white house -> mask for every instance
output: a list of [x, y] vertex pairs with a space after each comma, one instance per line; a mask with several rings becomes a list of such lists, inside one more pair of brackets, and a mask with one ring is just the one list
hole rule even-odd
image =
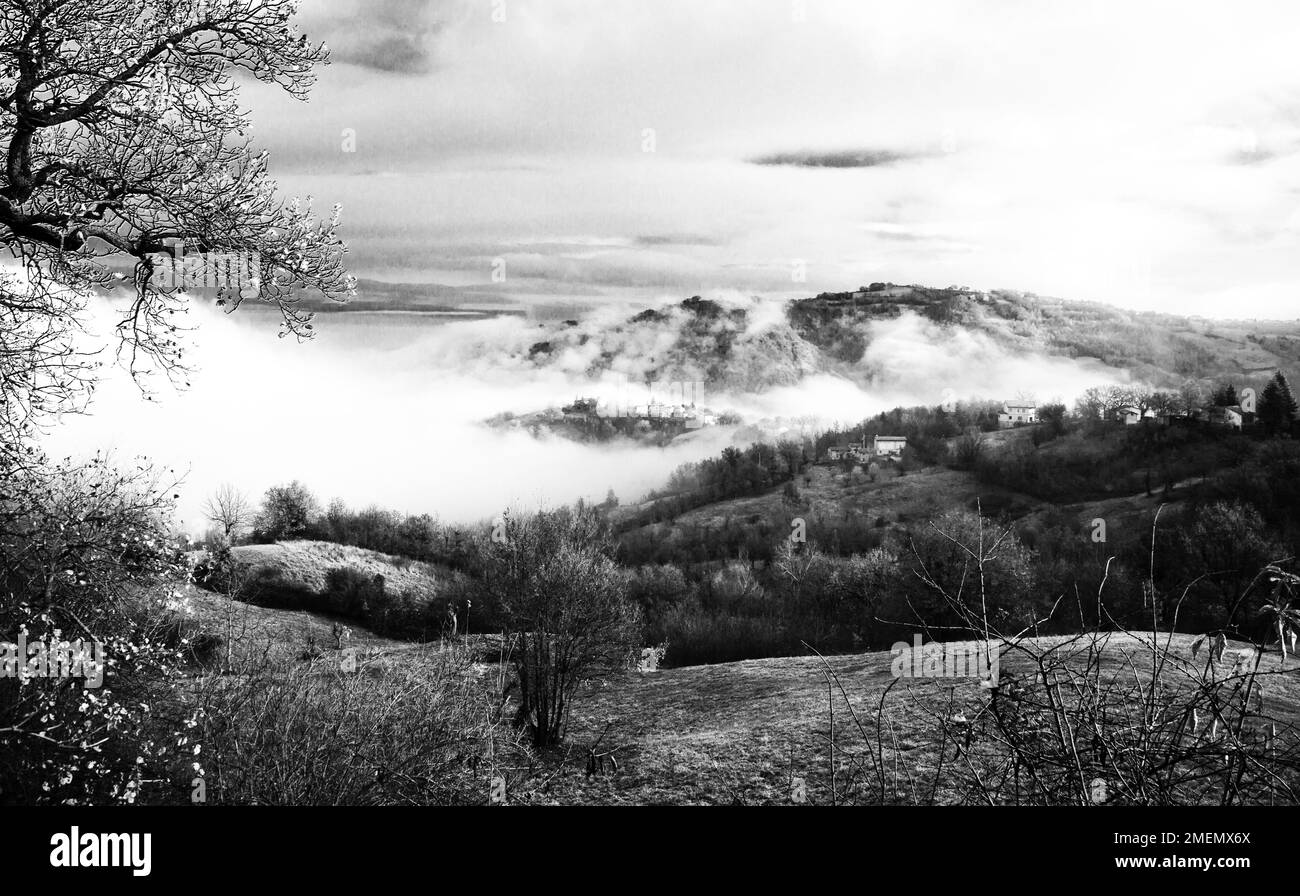
[[1157, 415], [1155, 410], [1151, 409], [1144, 411], [1134, 406], [1126, 406], [1116, 410], [1116, 418], [1126, 425], [1135, 425], [1143, 419], [1154, 419]]
[[906, 447], [907, 441], [905, 436], [885, 436], [877, 435], [874, 439], [874, 454], [878, 457], [900, 457]]
[[1010, 401], [1003, 404], [1004, 408], [998, 419], [999, 427], [1004, 429], [1037, 423], [1037, 414], [1036, 403], [1020, 401]]
[[707, 425], [705, 419], [696, 415], [692, 415], [685, 418], [685, 428], [688, 430], [697, 430], [702, 428]]
[[1214, 425], [1223, 426], [1240, 430], [1243, 425], [1243, 414], [1240, 406], [1231, 406], [1227, 407], [1215, 407], [1208, 409], [1208, 419]]

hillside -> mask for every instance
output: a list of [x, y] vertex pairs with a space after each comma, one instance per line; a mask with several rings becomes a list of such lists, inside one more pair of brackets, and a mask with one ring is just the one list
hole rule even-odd
[[[900, 477], [894, 467], [885, 465], [875, 483], [859, 468], [847, 477], [838, 466], [811, 465], [797, 481], [800, 500], [794, 503], [784, 497], [782, 487], [775, 487], [760, 494], [716, 502], [690, 511], [655, 527], [656, 538], [672, 538], [691, 527], [714, 528], [733, 522], [804, 518], [810, 527], [809, 538], [818, 540], [817, 525], [823, 522], [873, 527], [882, 532], [908, 524], [922, 523], [956, 507], [974, 509], [979, 499], [987, 509], [995, 507], [1019, 516], [1041, 507], [1041, 502], [1029, 497], [979, 483], [971, 473], [938, 467], [927, 467]], [[648, 511], [653, 502], [619, 508], [614, 519], [626, 522]]]
[[[930, 466], [901, 476], [894, 466], [886, 465], [881, 468], [878, 481], [874, 482], [859, 468], [847, 476], [835, 467], [817, 466], [810, 469], [806, 480], [800, 480], [801, 501], [791, 507], [812, 519], [850, 519], [878, 527], [929, 520], [954, 507], [974, 509], [979, 501], [987, 508], [995, 505], [1011, 511], [1024, 511], [1038, 504], [1033, 499], [1002, 489], [981, 484], [968, 472]], [[715, 523], [728, 513], [745, 514], [747, 502], [742, 500], [733, 508], [705, 507], [683, 517], [683, 522]], [[756, 499], [753, 509], [773, 510], [773, 499], [780, 500], [780, 493]]]
[[[939, 723], [964, 712], [973, 715], [985, 698], [974, 680], [894, 678], [889, 651], [835, 657], [797, 657], [673, 669], [612, 682], [593, 690], [579, 708], [574, 739], [590, 745], [609, 726], [602, 748], [619, 748], [620, 772], [589, 780], [571, 773], [546, 796], [559, 803], [664, 804], [790, 804], [792, 778], [806, 779], [809, 803], [828, 803], [831, 778], [831, 703], [834, 707], [839, 799], [872, 801], [870, 780], [845, 787], [853, 772], [845, 756], [861, 755], [866, 748], [849, 713], [849, 704], [870, 733], [880, 709], [888, 790], [900, 801], [924, 799], [923, 783], [934, 774], [941, 752], [936, 734]], [[1101, 643], [1101, 678], [1132, 682], [1133, 668], [1150, 669], [1150, 635], [1108, 635]], [[1300, 683], [1292, 676], [1270, 676], [1265, 687], [1269, 715], [1285, 727], [1300, 721]], [[1176, 635], [1160, 642], [1175, 666], [1191, 659], [1192, 636]], [[1031, 668], [1017, 656], [1002, 661], [1003, 678], [1031, 675]], [[1231, 644], [1222, 664], [1253, 660], [1254, 651], [1245, 644]], [[829, 699], [824, 668], [833, 671], [848, 694], [847, 702], [837, 689]], [[1278, 670], [1276, 655], [1261, 660], [1261, 673]], [[1033, 642], [1038, 649], [1068, 643], [1059, 638]], [[939, 789], [936, 802], [953, 802], [960, 796]], [[949, 763], [955, 759], [951, 743], [942, 751]], [[1082, 643], [1065, 649], [1082, 653]]]
[[855, 364], [869, 345], [863, 335], [868, 324], [913, 313], [943, 328], [959, 328], [988, 337], [1011, 351], [1077, 358], [1093, 358], [1110, 367], [1131, 371], [1135, 378], [1158, 387], [1174, 386], [1186, 380], [1259, 375], [1300, 363], [1300, 321], [1255, 321], [1209, 320], [1162, 313], [1131, 311], [1100, 303], [1063, 300], [1007, 290], [984, 293], [955, 287], [944, 289], [876, 283], [872, 288], [851, 293], [826, 294], [792, 303], [787, 314], [795, 331], [804, 339], [831, 356]]
[[890, 324], [913, 319], [930, 345], [950, 344], [957, 333], [980, 354], [1039, 355], [1087, 362], [1098, 370], [1123, 371], [1155, 387], [1173, 387], [1189, 379], [1255, 378], [1300, 364], [1300, 321], [1218, 321], [1128, 310], [1097, 303], [1062, 300], [1004, 290], [984, 293], [957, 287], [938, 289], [912, 285], [875, 284], [854, 292], [824, 294], [788, 303], [779, 315], [761, 301], [727, 303], [695, 297], [664, 308], [647, 310], [611, 326], [608, 321], [571, 321], [539, 329], [538, 339], [521, 360], [538, 367], [560, 367], [592, 377], [610, 373], [668, 382], [703, 382], [708, 391], [761, 392], [820, 374], [840, 376], [866, 387], [898, 375], [870, 359], [872, 346]]
[[[637, 524], [653, 511], [654, 501], [622, 506], [614, 511], [611, 518], [629, 534], [672, 543], [695, 530], [767, 523], [785, 530], [796, 517], [806, 521], [808, 539], [823, 544], [831, 530], [870, 529], [879, 536], [923, 526], [953, 510], [980, 510], [987, 516], [1029, 523], [1061, 512], [1076, 521], [1083, 531], [1091, 519], [1103, 517], [1115, 533], [1133, 530], [1138, 525], [1149, 525], [1150, 516], [1162, 504], [1176, 504], [1186, 496], [1186, 486], [1150, 495], [1141, 490], [1093, 500], [1060, 505], [979, 480], [973, 472], [937, 466], [924, 467], [900, 476], [894, 466], [884, 464], [876, 482], [859, 468], [847, 476], [838, 465], [812, 465], [796, 480], [800, 500], [789, 500], [780, 485], [759, 494], [713, 502], [656, 524]], [[1009, 432], [988, 434], [992, 451], [1008, 440]]]
[[[333, 627], [336, 617], [324, 613], [301, 609], [281, 609], [259, 606], [196, 588], [186, 595], [184, 604], [191, 619], [206, 631], [222, 639], [220, 652], [230, 649], [232, 665], [266, 664], [273, 669], [290, 668], [305, 659], [335, 644]], [[355, 621], [348, 621], [349, 635], [346, 642], [367, 656], [382, 652], [408, 650], [410, 645], [376, 635]]]
[[[435, 564], [388, 555], [357, 547], [306, 540], [236, 547], [232, 551], [233, 568], [207, 583], [223, 593], [236, 593], [239, 600], [262, 607], [301, 611], [387, 636], [423, 641], [437, 636], [451, 624], [449, 591], [459, 582], [457, 574]], [[463, 609], [457, 625], [466, 626]]]
[[634, 383], [650, 379], [668, 382], [700, 382], [710, 389], [754, 393], [778, 386], [795, 384], [808, 375], [824, 371], [827, 366], [817, 347], [805, 341], [785, 321], [760, 314], [757, 306], [727, 305], [695, 296], [676, 305], [643, 311], [616, 325], [608, 326], [605, 320], [582, 319], [540, 329], [538, 341], [528, 349], [526, 360], [537, 367], [559, 366], [592, 377], [610, 373], [625, 374]]
[[288, 541], [267, 545], [248, 545], [235, 547], [232, 552], [236, 561], [252, 571], [271, 570], [286, 585], [318, 593], [325, 590], [327, 572], [332, 568], [347, 567], [369, 577], [383, 576], [388, 589], [397, 591], [434, 592], [437, 588], [443, 574], [433, 565], [415, 562], [360, 548], [319, 541]]

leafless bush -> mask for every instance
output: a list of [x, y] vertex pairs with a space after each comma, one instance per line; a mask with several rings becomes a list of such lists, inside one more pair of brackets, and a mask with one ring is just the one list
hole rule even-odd
[[270, 671], [206, 679], [197, 695], [204, 721], [196, 737], [203, 742], [208, 800], [225, 804], [292, 805], [466, 804], [487, 802], [497, 757], [508, 755], [518, 747], [507, 726], [500, 725], [501, 707], [493, 698], [493, 681], [480, 676], [468, 651], [455, 645], [408, 654], [389, 663], [382, 657], [363, 658], [346, 652], [327, 652], [319, 658], [286, 671]]
[[609, 556], [610, 545], [594, 514], [564, 511], [525, 517], [505, 516], [499, 536], [486, 544], [484, 562], [486, 588], [506, 611], [520, 693], [519, 723], [526, 726], [536, 747], [548, 747], [563, 740], [575, 691], [582, 682], [605, 671], [623, 671], [629, 667], [636, 635], [635, 612], [626, 595], [627, 579]]
[[175, 678], [200, 647], [189, 624], [176, 612], [174, 588], [181, 578], [176, 553], [168, 539], [166, 520], [172, 490], [168, 478], [142, 463], [118, 467], [102, 454], [85, 461], [51, 461], [31, 446], [19, 458], [0, 452], [0, 642], [58, 645], [77, 641], [102, 657], [93, 675], [85, 669], [46, 669], [27, 682], [16, 676], [19, 651], [6, 656], [7, 674], [0, 677], [0, 803], [135, 802], [148, 777], [174, 760], [176, 728], [160, 732], [149, 706], [169, 696]]

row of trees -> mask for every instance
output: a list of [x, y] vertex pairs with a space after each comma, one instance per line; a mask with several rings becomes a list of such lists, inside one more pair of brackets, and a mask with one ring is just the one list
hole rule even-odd
[[[247, 540], [260, 544], [289, 539], [314, 539], [358, 547], [413, 560], [441, 563], [458, 568], [464, 564], [469, 532], [462, 528], [444, 525], [429, 514], [405, 514], [375, 506], [352, 510], [340, 499], [334, 499], [322, 510], [319, 500], [307, 486], [297, 480], [269, 488], [257, 507], [247, 496], [232, 485], [222, 485], [206, 500], [205, 513], [212, 525], [208, 541], [230, 545]], [[611, 493], [602, 507], [617, 507], [617, 500]]]
[[704, 504], [761, 493], [772, 487], [789, 482], [799, 475], [813, 458], [811, 446], [791, 440], [784, 440], [775, 445], [756, 443], [744, 449], [728, 446], [718, 457], [683, 465], [672, 473], [665, 488], [648, 496], [652, 503], [647, 511], [625, 524], [626, 528], [672, 518]]
[[691, 560], [689, 540], [663, 554], [660, 562], [629, 566], [629, 593], [645, 616], [644, 642], [669, 644], [667, 663], [681, 665], [803, 654], [807, 644], [824, 653], [883, 649], [918, 632], [938, 641], [958, 637], [964, 622], [948, 598], [973, 594], [976, 564], [962, 545], [984, 544], [983, 583], [987, 613], [1003, 628], [1019, 630], [1051, 614], [1052, 621], [1037, 628], [1040, 634], [1067, 633], [1099, 627], [1158, 625], [1184, 631], [1226, 630], [1248, 640], [1268, 640], [1270, 588], [1259, 571], [1294, 553], [1296, 542], [1247, 500], [1217, 497], [1165, 509], [1154, 527], [1152, 515], [1111, 518], [1104, 542], [1072, 514], [1057, 510], [1023, 521], [993, 518], [974, 510], [956, 510], [884, 532], [872, 547], [843, 551], [831, 549], [828, 532], [810, 525], [808, 543], [793, 542], [785, 531], [769, 534], [771, 549], [763, 558], [748, 553]]
[[1256, 407], [1242, 407], [1244, 393], [1232, 383], [1225, 383], [1213, 390], [1193, 381], [1176, 390], [1154, 390], [1129, 386], [1094, 387], [1087, 390], [1075, 403], [1076, 414], [1084, 420], [1110, 420], [1121, 410], [1131, 408], [1144, 415], [1150, 410], [1160, 414], [1186, 415], [1198, 413], [1209, 407], [1241, 407], [1248, 414], [1254, 414], [1257, 423], [1270, 432], [1290, 432], [1297, 420], [1300, 409], [1285, 374], [1278, 370], [1259, 393]]
[[250, 535], [257, 541], [272, 541], [284, 538], [304, 537], [317, 523], [320, 515], [319, 503], [313, 493], [298, 480], [284, 485], [274, 486], [268, 489], [258, 509], [241, 490], [230, 484], [221, 485], [207, 500], [204, 511], [213, 528], [213, 533], [227, 544], [233, 544]]

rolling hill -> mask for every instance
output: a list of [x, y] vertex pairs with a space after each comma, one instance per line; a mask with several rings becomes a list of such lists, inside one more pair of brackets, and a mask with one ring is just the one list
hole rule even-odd
[[328, 569], [347, 566], [368, 577], [383, 576], [387, 587], [395, 591], [436, 592], [443, 573], [433, 565], [387, 555], [361, 548], [319, 541], [298, 540], [261, 545], [244, 545], [231, 549], [236, 562], [255, 572], [260, 569], [271, 571], [286, 585], [318, 593], [325, 589]]
[[579, 365], [590, 377], [614, 371], [660, 381], [702, 381], [710, 391], [761, 392], [820, 374], [841, 376], [865, 387], [877, 382], [887, 372], [871, 362], [870, 349], [884, 326], [906, 318], [918, 321], [927, 340], [939, 346], [961, 333], [983, 351], [1088, 361], [1100, 369], [1122, 372], [1153, 387], [1170, 388], [1191, 379], [1209, 382], [1225, 378], [1255, 379], [1300, 364], [1300, 321], [1230, 321], [1133, 311], [1098, 303], [1063, 300], [1004, 290], [980, 292], [958, 287], [938, 289], [915, 285], [876, 284], [853, 292], [824, 294], [788, 303], [778, 316], [762, 303], [726, 302], [693, 297], [675, 305], [643, 311], [614, 326], [584, 320], [543, 328], [523, 360], [538, 367]]

